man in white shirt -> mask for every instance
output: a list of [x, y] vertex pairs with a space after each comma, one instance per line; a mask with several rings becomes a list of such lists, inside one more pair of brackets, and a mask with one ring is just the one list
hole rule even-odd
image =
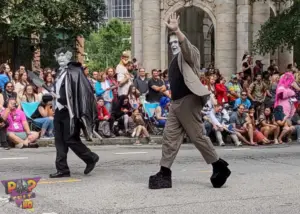
[[118, 96], [125, 95], [129, 94], [128, 93], [129, 88], [132, 83], [132, 81], [131, 76], [126, 67], [129, 61], [129, 55], [128, 53], [124, 51], [122, 54], [120, 63], [118, 65], [116, 68], [117, 80], [119, 85], [118, 90]]

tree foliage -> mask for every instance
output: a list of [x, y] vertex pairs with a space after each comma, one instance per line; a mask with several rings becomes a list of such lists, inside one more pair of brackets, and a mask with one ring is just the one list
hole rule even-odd
[[[25, 37], [30, 38], [32, 34], [38, 35], [41, 39], [35, 44], [37, 45], [46, 47], [46, 49], [50, 47], [58, 47], [64, 40], [64, 44], [73, 45], [75, 37], [78, 35], [88, 36], [92, 31], [96, 30], [99, 23], [102, 24], [102, 18], [105, 12], [106, 8], [104, 0], [0, 0], [0, 14], [1, 12], [0, 22], [8, 24], [8, 30], [4, 33], [13, 38]], [[59, 38], [59, 35], [63, 35], [64, 38]]]
[[[286, 9], [274, 17], [270, 17], [268, 21], [262, 25], [260, 30], [258, 33], [258, 39], [254, 42], [253, 47], [255, 52], [262, 54], [264, 54], [275, 51], [277, 48], [286, 47], [290, 50], [300, 39], [300, 0], [295, 0], [292, 6]], [[274, 0], [280, 2], [285, 2], [288, 0]], [[251, 0], [254, 1], [260, 1], [258, 0]]]
[[101, 27], [98, 32], [91, 34], [85, 43], [85, 48], [88, 55], [89, 60], [88, 64], [91, 70], [102, 70], [108, 67], [114, 66], [119, 63], [122, 52], [126, 50], [130, 50], [131, 46], [130, 41], [131, 31], [131, 27], [128, 23], [124, 23], [120, 20], [116, 19], [112, 19], [112, 20], [108, 22], [106, 26]]

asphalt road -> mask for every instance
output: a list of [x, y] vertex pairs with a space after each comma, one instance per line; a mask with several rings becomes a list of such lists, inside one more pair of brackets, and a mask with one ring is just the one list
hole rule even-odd
[[187, 214], [191, 213], [202, 214], [278, 214], [295, 214], [300, 213], [300, 175], [300, 145], [293, 145], [261, 147], [251, 147], [237, 148], [233, 147], [217, 148], [218, 154], [229, 162], [232, 174], [227, 183], [222, 189], [213, 189], [209, 180], [211, 173], [211, 166], [206, 164], [198, 151], [191, 145], [183, 145], [172, 168], [173, 174], [173, 188], [165, 190], [148, 190], [148, 176], [158, 171], [158, 165], [161, 155], [161, 146], [102, 146], [90, 148], [100, 156], [100, 161], [95, 170], [88, 176], [83, 175], [85, 164], [71, 152], [68, 159], [72, 174], [72, 178], [56, 179], [48, 180], [48, 174], [55, 171], [54, 164], [55, 148], [45, 148], [25, 150], [13, 149], [9, 151], [0, 150], [0, 180], [41, 176], [42, 180], [34, 190], [38, 197], [34, 201], [34, 210], [26, 211], [16, 207], [15, 203], [8, 203], [2, 198], [5, 194], [3, 186], [0, 187], [0, 214], [46, 213], [65, 214], [151, 214], [155, 213], [168, 214]]

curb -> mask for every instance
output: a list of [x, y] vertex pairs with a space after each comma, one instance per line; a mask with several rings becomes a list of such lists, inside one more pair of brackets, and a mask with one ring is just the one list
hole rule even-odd
[[[84, 139], [82, 139], [82, 142], [87, 145], [90, 146], [112, 145], [132, 145], [134, 144], [136, 140], [135, 138], [123, 137], [118, 137], [114, 138], [104, 138], [101, 140], [97, 138], [94, 138], [93, 141], [87, 141]], [[36, 142], [38, 143], [40, 147], [54, 147], [54, 140], [52, 139], [40, 139]], [[158, 144], [162, 144], [162, 136], [152, 136], [151, 138], [153, 141], [154, 142]], [[139, 141], [143, 144], [147, 144], [147, 140], [144, 138], [143, 138]]]

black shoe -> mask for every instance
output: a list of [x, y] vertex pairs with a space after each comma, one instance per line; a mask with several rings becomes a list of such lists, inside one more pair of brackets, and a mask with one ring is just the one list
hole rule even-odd
[[59, 178], [66, 177], [70, 177], [70, 173], [69, 173], [55, 172], [57, 173], [50, 174], [49, 177], [52, 178]]
[[93, 153], [94, 157], [94, 162], [92, 163], [88, 163], [84, 171], [85, 176], [86, 175], [88, 174], [95, 168], [96, 164], [99, 160], [99, 156], [97, 154]]
[[157, 189], [168, 188], [172, 188], [172, 182], [171, 175], [163, 175], [163, 173], [161, 171], [156, 174], [157, 175], [150, 176], [149, 181], [149, 189]]
[[213, 166], [213, 173], [210, 179], [212, 184], [214, 188], [219, 188], [223, 186], [226, 182], [228, 177], [230, 176], [231, 172], [227, 166], [229, 165], [227, 162], [221, 159], [218, 160], [218, 161], [212, 164]]

